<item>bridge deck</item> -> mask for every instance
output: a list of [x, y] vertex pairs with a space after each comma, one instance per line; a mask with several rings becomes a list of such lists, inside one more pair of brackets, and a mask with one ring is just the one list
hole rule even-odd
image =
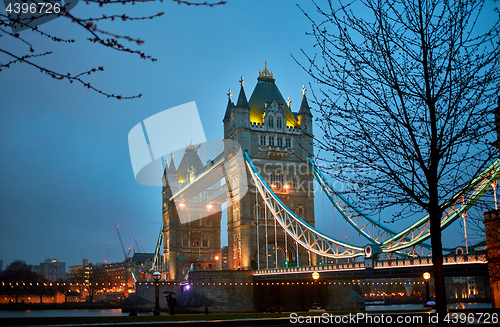
[[[395, 278], [403, 276], [406, 277], [422, 277], [423, 271], [432, 271], [432, 257], [416, 257], [411, 258], [375, 261], [373, 269], [365, 265], [365, 262], [357, 262], [295, 267], [267, 269], [263, 269], [255, 270], [253, 274], [255, 280], [282, 279], [310, 279], [313, 272], [318, 272], [322, 278], [326, 279], [333, 278], [380, 278], [391, 277]], [[444, 263], [445, 275], [451, 276], [488, 275], [487, 261], [486, 254], [482, 253], [471, 253], [473, 254], [455, 255], [449, 255], [444, 257]]]

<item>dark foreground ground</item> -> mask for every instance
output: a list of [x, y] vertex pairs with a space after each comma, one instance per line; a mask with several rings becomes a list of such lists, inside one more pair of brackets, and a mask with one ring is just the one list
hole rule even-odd
[[[298, 325], [321, 326], [330, 325], [371, 326], [406, 326], [410, 325], [427, 326], [437, 326], [437, 317], [435, 313], [429, 311], [422, 310], [410, 312], [406, 311], [392, 312], [370, 312], [367, 316], [366, 312], [323, 312], [312, 313], [308, 312], [290, 313], [274, 313], [222, 314], [199, 315], [189, 314], [171, 316], [167, 315], [155, 316], [146, 316], [82, 317], [53, 317], [31, 318], [0, 318], [0, 326], [41, 326], [45, 325], [62, 326], [89, 326], [110, 325], [119, 327], [144, 325], [149, 327], [170, 325], [178, 327], [203, 326], [213, 327], [232, 326], [269, 326]], [[470, 310], [450, 311], [448, 321], [450, 326], [472, 326], [481, 324], [496, 325], [500, 324], [500, 309], [472, 309]]]

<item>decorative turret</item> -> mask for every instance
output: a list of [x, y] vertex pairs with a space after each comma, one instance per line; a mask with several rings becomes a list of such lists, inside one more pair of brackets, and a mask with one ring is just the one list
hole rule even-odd
[[248, 127], [250, 124], [250, 108], [246, 96], [244, 89], [244, 81], [242, 76], [239, 82], [241, 86], [236, 106], [234, 110], [234, 114], [231, 119], [231, 123], [239, 127]]
[[306, 91], [305, 85], [304, 84], [302, 89], [301, 89], [303, 93], [303, 96], [299, 112], [299, 117], [302, 116], [307, 116], [311, 118], [312, 118], [312, 116], [309, 105], [308, 104], [307, 99], [305, 95], [305, 91]]
[[274, 81], [275, 79], [273, 77], [273, 72], [269, 72], [267, 68], [267, 61], [265, 61], [265, 69], [263, 71], [259, 70], [259, 79], [267, 80], [271, 80]]
[[245, 82], [244, 81], [242, 76], [239, 82], [240, 82], [241, 86], [240, 91], [238, 99], [236, 106], [236, 108], [249, 108], [249, 105], [247, 100], [246, 95], [244, 91], [244, 87], [243, 87]]
[[186, 146], [185, 152], [183, 157], [178, 167], [177, 172], [177, 182], [180, 184], [184, 183], [189, 180], [190, 174], [190, 170], [195, 171], [200, 171], [203, 165], [197, 153], [197, 147], [191, 143]]
[[231, 100], [232, 95], [231, 90], [229, 90], [227, 96], [228, 94], [228, 102], [225, 114], [223, 121], [224, 125], [224, 138], [230, 137], [229, 136], [231, 132], [231, 115], [233, 114], [235, 106]]

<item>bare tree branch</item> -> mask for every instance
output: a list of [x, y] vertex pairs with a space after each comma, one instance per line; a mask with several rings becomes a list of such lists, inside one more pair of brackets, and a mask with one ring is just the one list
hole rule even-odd
[[[321, 150], [331, 153], [334, 158], [323, 160], [333, 168], [329, 173], [337, 179], [363, 187], [347, 190], [358, 194], [365, 208], [374, 213], [392, 206], [399, 209], [397, 216], [409, 216], [423, 210], [429, 214], [438, 307], [441, 317], [446, 313], [440, 222], [444, 211], [453, 204], [446, 201], [464, 187], [498, 156], [498, 150], [491, 146], [496, 134], [492, 118], [500, 85], [500, 20], [479, 23], [487, 0], [434, 1], [430, 0], [399, 0], [327, 1], [312, 1], [316, 12], [310, 13], [301, 9], [310, 22], [316, 50], [311, 55], [303, 49], [304, 60], [294, 58], [318, 85], [313, 101], [317, 108], [323, 140], [318, 144]], [[358, 169], [349, 169], [363, 165], [373, 167], [377, 174], [367, 174]]]

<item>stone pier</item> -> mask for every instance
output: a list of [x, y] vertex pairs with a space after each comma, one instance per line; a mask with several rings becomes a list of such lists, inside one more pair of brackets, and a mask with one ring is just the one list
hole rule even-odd
[[[177, 282], [160, 282], [160, 305], [162, 311], [166, 311], [165, 291], [176, 292], [177, 306], [176, 313], [204, 313], [206, 307], [210, 313], [225, 313], [268, 312], [279, 307], [283, 311], [308, 311], [315, 301], [315, 287], [317, 287], [317, 294], [321, 307], [331, 311], [340, 310], [352, 311], [364, 309], [364, 300], [352, 290], [352, 286], [334, 282], [323, 281], [316, 286], [311, 282], [304, 282], [296, 281], [292, 282], [280, 281], [268, 282], [254, 281], [251, 271], [214, 271], [207, 270], [190, 272], [189, 278], [189, 288]], [[140, 306], [135, 306], [142, 311], [151, 311], [155, 301], [155, 281], [138, 282], [136, 294], [130, 297], [136, 299], [137, 303], [144, 303]], [[127, 312], [134, 309], [130, 303], [124, 302], [123, 311]]]

